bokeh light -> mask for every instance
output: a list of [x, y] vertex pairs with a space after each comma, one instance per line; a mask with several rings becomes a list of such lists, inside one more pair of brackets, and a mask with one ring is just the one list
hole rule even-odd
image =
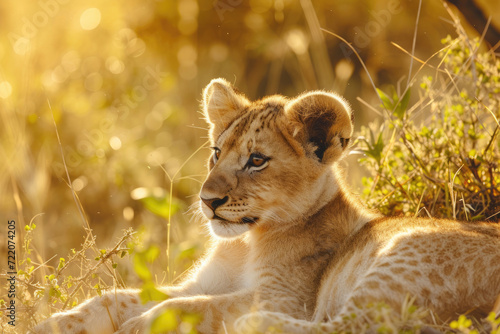
[[0, 98], [5, 99], [11, 96], [12, 92], [12, 86], [9, 82], [5, 81], [1, 82], [0, 83]]
[[112, 149], [115, 150], [119, 150], [121, 148], [122, 144], [122, 143], [119, 137], [115, 136], [114, 136], [110, 138], [109, 143]]
[[99, 9], [95, 8], [89, 8], [82, 13], [80, 17], [80, 24], [83, 30], [92, 30], [96, 28], [100, 24], [101, 20], [101, 13]]

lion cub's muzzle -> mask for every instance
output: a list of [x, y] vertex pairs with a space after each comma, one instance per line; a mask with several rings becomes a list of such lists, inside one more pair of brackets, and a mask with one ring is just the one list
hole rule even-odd
[[208, 218], [212, 220], [218, 220], [228, 222], [237, 223], [250, 224], [256, 222], [259, 218], [251, 217], [244, 217], [236, 221], [232, 221], [221, 216], [216, 213], [217, 208], [218, 208], [225, 204], [230, 200], [228, 196], [221, 198], [207, 198], [200, 196], [201, 201], [205, 205], [202, 205], [202, 210], [205, 215]]

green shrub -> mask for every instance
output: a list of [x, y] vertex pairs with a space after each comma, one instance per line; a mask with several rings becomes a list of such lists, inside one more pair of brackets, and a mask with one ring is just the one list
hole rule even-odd
[[[400, 93], [393, 87], [389, 87], [390, 93], [378, 90], [379, 95], [386, 117], [380, 126], [363, 127], [357, 142], [364, 155], [360, 160], [372, 175], [363, 179], [363, 196], [370, 207], [375, 208], [387, 215], [426, 216], [474, 221], [479, 220], [499, 221], [500, 217], [500, 155], [499, 146], [500, 60], [496, 58], [492, 50], [482, 50], [478, 39], [472, 40], [462, 34], [456, 39], [448, 37], [442, 41], [445, 46], [437, 55], [438, 61], [429, 60], [423, 64], [415, 77], [419, 76], [420, 70], [431, 68], [433, 75], [420, 75], [420, 79], [413, 79], [406, 90]], [[410, 87], [412, 95], [418, 95], [417, 101], [410, 106]], [[415, 87], [416, 80], [420, 80], [420, 85]]]

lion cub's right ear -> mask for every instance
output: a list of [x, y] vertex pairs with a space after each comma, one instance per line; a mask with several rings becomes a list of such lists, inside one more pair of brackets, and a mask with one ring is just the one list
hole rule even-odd
[[211, 126], [210, 135], [212, 139], [226, 129], [227, 127], [241, 111], [249, 105], [250, 105], [250, 101], [241, 93], [236, 90], [231, 84], [224, 79], [218, 78], [211, 81], [204, 90], [203, 95], [203, 109], [205, 117]]
[[345, 100], [336, 94], [320, 91], [313, 91], [302, 95], [289, 102], [285, 107], [285, 112], [289, 120], [290, 133], [300, 142], [308, 153], [317, 157], [321, 162], [328, 163], [334, 162], [340, 158], [346, 149], [353, 132], [353, 122], [352, 112], [349, 106]]

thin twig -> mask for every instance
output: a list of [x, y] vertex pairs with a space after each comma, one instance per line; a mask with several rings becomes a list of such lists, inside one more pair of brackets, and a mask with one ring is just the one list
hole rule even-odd
[[106, 263], [111, 257], [119, 252], [125, 250], [121, 248], [122, 244], [131, 237], [135, 232], [130, 229], [125, 232], [123, 237], [117, 242], [113, 249], [106, 253], [102, 255], [98, 262], [90, 269], [89, 269], [85, 275], [74, 280], [79, 282], [73, 291], [68, 297], [61, 310], [65, 310], [69, 302], [74, 296], [77, 292], [87, 280], [101, 265]]

